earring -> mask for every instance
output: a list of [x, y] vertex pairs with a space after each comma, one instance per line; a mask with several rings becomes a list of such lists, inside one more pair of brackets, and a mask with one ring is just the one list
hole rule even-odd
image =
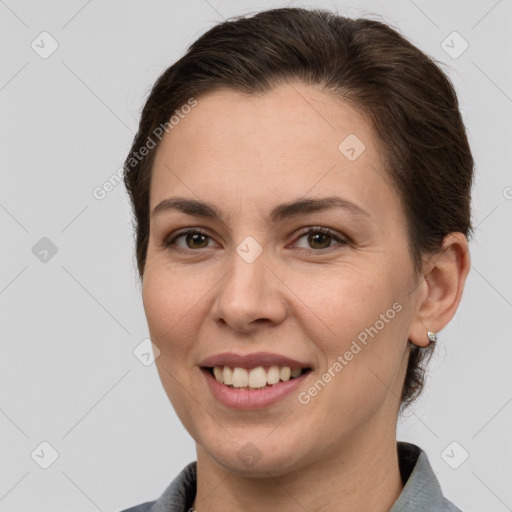
[[434, 332], [428, 331], [427, 336], [428, 334], [428, 338], [430, 342], [431, 343], [436, 343], [437, 341], [437, 334]]

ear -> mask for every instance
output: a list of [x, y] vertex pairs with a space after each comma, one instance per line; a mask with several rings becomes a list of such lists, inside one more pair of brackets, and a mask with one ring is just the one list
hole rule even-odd
[[428, 346], [430, 342], [427, 335], [428, 331], [437, 332], [444, 328], [454, 316], [461, 299], [466, 279], [471, 266], [467, 240], [464, 234], [459, 232], [454, 232], [449, 234], [444, 238], [442, 248], [439, 252], [431, 256], [424, 265], [423, 280], [420, 286], [419, 300], [416, 315], [410, 327], [409, 340], [415, 345], [422, 347]]

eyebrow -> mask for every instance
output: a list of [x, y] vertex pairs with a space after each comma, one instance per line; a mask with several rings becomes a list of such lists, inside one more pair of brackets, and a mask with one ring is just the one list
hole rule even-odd
[[[334, 196], [320, 198], [302, 199], [278, 205], [272, 209], [269, 217], [274, 224], [285, 219], [290, 218], [309, 213], [323, 211], [334, 208], [341, 208], [354, 215], [367, 218], [371, 217], [369, 213], [354, 203], [340, 197]], [[170, 197], [159, 203], [154, 209], [152, 213], [152, 217], [171, 211], [179, 211], [189, 215], [220, 220], [223, 220], [223, 214], [218, 208], [211, 204], [203, 201], [182, 197]]]

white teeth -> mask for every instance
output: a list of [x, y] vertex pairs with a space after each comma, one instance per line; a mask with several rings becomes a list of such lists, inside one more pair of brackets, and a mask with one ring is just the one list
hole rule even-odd
[[302, 368], [279, 367], [274, 364], [266, 369], [261, 366], [249, 370], [240, 367], [218, 366], [213, 367], [213, 374], [217, 381], [236, 388], [248, 388], [257, 389], [276, 384], [280, 381], [286, 382], [292, 378], [296, 378], [300, 376], [302, 372]]
[[232, 385], [232, 379], [233, 371], [230, 367], [226, 366], [224, 366], [223, 371], [223, 383], [227, 385]]
[[221, 367], [215, 366], [213, 369], [215, 378], [220, 382], [223, 383], [224, 381], [224, 373]]
[[233, 386], [238, 388], [240, 387], [244, 387], [248, 386], [249, 378], [247, 370], [243, 368], [236, 367], [233, 369], [232, 384]]
[[275, 384], [279, 382], [280, 376], [279, 378], [280, 373], [279, 368], [278, 366], [271, 366], [268, 371], [267, 374], [267, 383], [270, 384]]
[[267, 376], [266, 372], [264, 368], [260, 366], [260, 367], [255, 368], [250, 371], [248, 379], [248, 383], [249, 387], [254, 388], [259, 388], [267, 386]]
[[280, 380], [284, 381], [288, 381], [290, 379], [291, 375], [291, 369], [288, 367], [282, 367], [280, 370]]

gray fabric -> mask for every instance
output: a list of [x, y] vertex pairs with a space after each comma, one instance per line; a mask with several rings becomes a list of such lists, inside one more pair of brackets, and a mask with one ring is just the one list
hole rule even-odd
[[[462, 512], [443, 496], [439, 483], [431, 467], [426, 454], [417, 445], [398, 441], [397, 446], [401, 476], [404, 483], [404, 489], [389, 512]], [[155, 501], [149, 502], [127, 509], [121, 512], [189, 512], [196, 495], [196, 462], [192, 462], [186, 466], [170, 484], [159, 498]]]
[[415, 445], [410, 443], [398, 442], [397, 445], [400, 467], [402, 478], [405, 484], [401, 494], [389, 512], [462, 512], [458, 508], [445, 498], [444, 498], [438, 481], [428, 460], [426, 453]]

